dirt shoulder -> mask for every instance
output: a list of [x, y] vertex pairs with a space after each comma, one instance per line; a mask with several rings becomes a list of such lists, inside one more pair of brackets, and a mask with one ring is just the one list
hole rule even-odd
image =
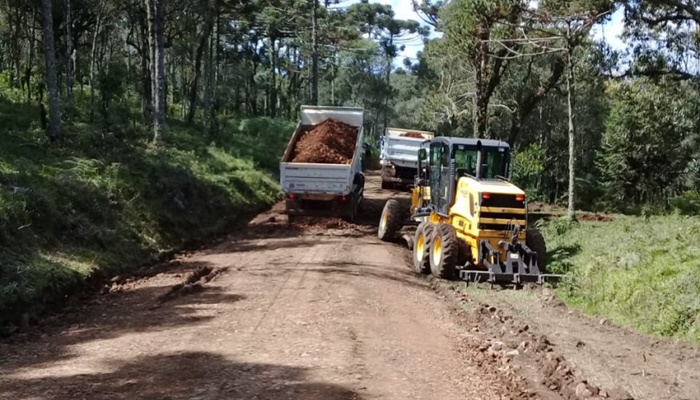
[[504, 325], [503, 321], [512, 320], [529, 328], [527, 333], [517, 332], [513, 336], [510, 331], [498, 335], [498, 339], [513, 343], [543, 339], [550, 343], [549, 349], [571, 366], [575, 382], [585, 380], [596, 387], [622, 389], [628, 393], [630, 398], [646, 400], [659, 399], [700, 399], [700, 352], [697, 347], [663, 338], [655, 338], [638, 334], [628, 329], [612, 325], [608, 320], [583, 315], [577, 311], [568, 309], [555, 295], [554, 291], [546, 289], [514, 291], [510, 290], [494, 290], [488, 285], [471, 286], [467, 289], [460, 285], [457, 289], [452, 291], [457, 299], [471, 309], [492, 309], [499, 315], [489, 332], [493, 333]]

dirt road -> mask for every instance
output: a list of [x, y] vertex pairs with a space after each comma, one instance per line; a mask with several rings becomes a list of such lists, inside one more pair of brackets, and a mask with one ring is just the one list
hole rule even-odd
[[21, 399], [420, 399], [618, 398], [629, 398], [624, 391], [607, 393], [590, 386], [559, 358], [556, 347], [520, 321], [477, 298], [466, 298], [455, 284], [438, 283], [412, 274], [407, 266], [409, 254], [402, 246], [378, 242], [374, 225], [388, 193], [380, 191], [375, 177], [369, 177], [363, 221], [356, 225], [330, 221], [319, 226], [308, 220], [289, 225], [277, 208], [256, 218], [246, 232], [239, 232], [219, 244], [144, 272], [147, 277], [139, 279], [118, 278], [104, 293], [48, 321], [44, 326], [0, 343], [0, 398]]
[[[457, 338], [462, 332], [449, 307], [405, 266], [405, 250], [377, 241], [369, 228], [333, 230], [283, 228], [267, 220], [243, 239], [232, 238], [213, 248], [175, 260], [168, 269], [148, 279], [114, 285], [108, 295], [100, 296], [31, 335], [0, 345], [0, 397], [11, 399], [192, 398], [213, 399], [466, 399], [498, 399], [512, 390], [481, 371], [460, 353]], [[190, 286], [186, 291], [176, 285], [198, 268], [224, 271], [203, 286]], [[382, 205], [376, 192], [369, 191], [369, 207]]]

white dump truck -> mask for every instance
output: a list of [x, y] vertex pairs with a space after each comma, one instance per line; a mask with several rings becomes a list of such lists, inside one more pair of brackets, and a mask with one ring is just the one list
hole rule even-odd
[[[302, 106], [300, 120], [290, 140], [280, 164], [280, 180], [282, 189], [286, 197], [286, 209], [288, 215], [313, 215], [334, 216], [354, 220], [364, 193], [364, 176], [362, 172], [363, 134], [364, 108], [342, 107]], [[338, 164], [320, 163], [294, 162], [296, 145], [304, 134], [328, 119], [330, 119], [356, 127], [358, 131], [352, 157], [349, 163]]]
[[430, 132], [410, 129], [396, 128], [387, 128], [384, 135], [381, 137], [380, 150], [380, 156], [382, 187], [384, 189], [397, 188], [406, 188], [413, 184], [417, 173], [418, 163], [418, 152], [422, 143], [426, 141], [434, 139], [434, 133]]

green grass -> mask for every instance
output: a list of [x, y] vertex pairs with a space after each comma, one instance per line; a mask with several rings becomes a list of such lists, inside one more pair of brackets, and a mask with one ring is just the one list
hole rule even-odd
[[606, 317], [620, 324], [633, 327], [644, 333], [677, 338], [700, 344], [700, 219], [695, 217], [674, 216], [645, 217], [617, 217], [611, 222], [584, 222], [570, 227], [560, 221], [547, 224], [545, 230], [548, 246], [551, 271], [556, 272], [569, 272], [568, 278], [559, 290], [561, 296], [569, 305], [587, 313]]
[[276, 175], [281, 154], [294, 127], [293, 123], [262, 118], [224, 121], [217, 137], [206, 137], [200, 127], [188, 127], [177, 121], [169, 121], [169, 131], [165, 145], [155, 147], [149, 144], [150, 133], [135, 122], [139, 116], [125, 108], [106, 125], [103, 120], [92, 124], [75, 122], [64, 126], [65, 139], [59, 144], [49, 144], [38, 126], [38, 109], [0, 97], [0, 327], [12, 330], [22, 314], [38, 315], [49, 306], [58, 305], [65, 294], [84, 287], [88, 282], [99, 281], [112, 275], [129, 271], [155, 260], [162, 255], [223, 233], [247, 215], [264, 208], [281, 198]]

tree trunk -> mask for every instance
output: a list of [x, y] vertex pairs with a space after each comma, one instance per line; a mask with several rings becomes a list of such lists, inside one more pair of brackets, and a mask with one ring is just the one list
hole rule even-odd
[[144, 13], [141, 13], [140, 25], [141, 33], [140, 37], [141, 41], [140, 51], [141, 61], [142, 108], [144, 124], [149, 124], [151, 120], [152, 114], [153, 101], [151, 60], [153, 55], [151, 54], [152, 46], [150, 26], [150, 18], [151, 12], [149, 12], [151, 0], [144, 0]]
[[95, 79], [96, 69], [97, 47], [97, 43], [101, 28], [102, 22], [102, 16], [101, 11], [97, 18], [95, 28], [93, 35], [91, 47], [91, 55], [89, 76], [90, 92], [90, 100], [91, 104], [90, 113], [90, 122], [94, 122], [95, 102]]
[[152, 12], [154, 13], [153, 23], [154, 40], [155, 44], [154, 49], [154, 89], [154, 142], [160, 142], [164, 136], [166, 128], [165, 89], [165, 70], [164, 27], [164, 9], [163, 0], [153, 0], [154, 8]]
[[66, 57], [66, 108], [71, 110], [73, 103], [73, 75], [74, 71], [73, 60], [73, 46], [72, 29], [71, 0], [65, 0], [65, 11]]
[[46, 81], [48, 93], [49, 107], [49, 124], [48, 135], [50, 140], [54, 141], [60, 138], [61, 132], [61, 115], [56, 62], [55, 51], [52, 8], [52, 0], [42, 0], [41, 5], [42, 9], [43, 25], [44, 52], [46, 75]]
[[[155, 104], [155, 97], [157, 97], [156, 87], [155, 64], [155, 16], [154, 9], [156, 0], [144, 0], [144, 6], [146, 13], [146, 31], [145, 29], [147, 47], [144, 48], [144, 54], [147, 54], [147, 67], [148, 73], [143, 76], [148, 77], [148, 81], [143, 83], [148, 87], [149, 93], [147, 107], [147, 121], [153, 125], [155, 118], [155, 112], [154, 108]], [[146, 53], [146, 49], [148, 49], [148, 53]]]
[[569, 45], [567, 56], [567, 81], [568, 103], [568, 130], [569, 152], [569, 175], [568, 198], [568, 216], [571, 220], [575, 220], [575, 138], [576, 134], [575, 115], [575, 90], [574, 75], [573, 48]]
[[[388, 128], [389, 112], [389, 104], [392, 93], [391, 82], [391, 71], [392, 67], [393, 59], [392, 57], [387, 57], [386, 83], [387, 87], [387, 91], [385, 97], [385, 106], [383, 111], [384, 117], [384, 129]], [[389, 47], [393, 46], [394, 41], [394, 37], [392, 34], [389, 41]]]
[[213, 126], [212, 122], [213, 118], [213, 95], [215, 84], [215, 75], [214, 71], [215, 67], [215, 53], [217, 46], [215, 38], [218, 36], [213, 36], [208, 42], [207, 57], [205, 69], [205, 83], [204, 106], [205, 107], [204, 114], [204, 122], [206, 134], [210, 136], [213, 132]]
[[33, 64], [35, 55], [35, 53], [38, 53], [38, 45], [36, 39], [36, 33], [34, 24], [31, 25], [31, 31], [27, 30], [29, 38], [29, 54], [24, 73], [24, 81], [27, 86], [27, 95], [26, 99], [27, 103], [30, 103], [32, 99], [32, 89], [31, 84]]
[[475, 66], [475, 91], [473, 103], [474, 108], [473, 117], [473, 134], [474, 138], [480, 138], [484, 135], [483, 120], [485, 116], [483, 109], [484, 109], [483, 102], [484, 93], [483, 88], [485, 70], [484, 72], [485, 63], [484, 56], [481, 52], [477, 52]]
[[313, 4], [312, 9], [312, 61], [311, 100], [311, 105], [318, 105], [319, 95], [318, 89], [319, 81], [319, 65], [318, 67], [319, 59], [318, 32], [318, 20], [317, 16], [318, 8], [318, 0], [312, 0]]
[[191, 125], [194, 121], [194, 118], [196, 114], [196, 110], [199, 87], [199, 82], [201, 74], [202, 59], [206, 48], [209, 43], [209, 39], [212, 29], [212, 18], [209, 16], [211, 12], [208, 12], [202, 36], [196, 50], [194, 72], [190, 85], [189, 100], [189, 106], [186, 123]]
[[277, 66], [276, 42], [276, 38], [272, 37], [269, 39], [270, 45], [270, 58], [271, 62], [270, 75], [269, 98], [268, 111], [269, 109], [269, 116], [273, 118], [276, 117], [277, 91], [277, 83], [276, 74], [275, 70]]

